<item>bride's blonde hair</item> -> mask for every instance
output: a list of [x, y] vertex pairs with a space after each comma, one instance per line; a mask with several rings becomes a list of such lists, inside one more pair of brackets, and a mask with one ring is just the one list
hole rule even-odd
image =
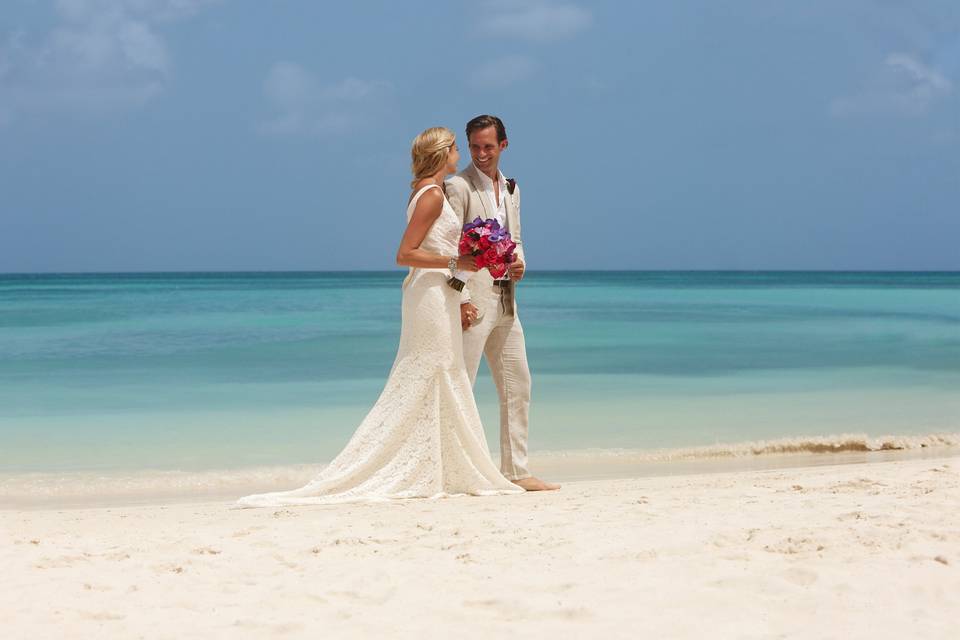
[[455, 141], [455, 135], [450, 129], [443, 127], [433, 127], [425, 130], [414, 139], [411, 149], [411, 170], [414, 177], [411, 183], [411, 187], [415, 187], [420, 180], [434, 175], [444, 167], [447, 161], [449, 152]]

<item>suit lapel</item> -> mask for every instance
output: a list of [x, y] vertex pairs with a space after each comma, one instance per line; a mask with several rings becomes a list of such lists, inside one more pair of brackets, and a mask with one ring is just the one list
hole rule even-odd
[[519, 219], [519, 213], [516, 207], [514, 195], [506, 191], [502, 195], [505, 199], [505, 207], [507, 218], [508, 229], [510, 230], [512, 239], [519, 244], [521, 243], [521, 235]]
[[471, 164], [469, 168], [465, 172], [472, 187], [483, 208], [485, 214], [484, 218], [488, 219], [493, 217], [493, 213], [488, 199], [481, 185], [479, 177], [477, 176], [475, 167]]

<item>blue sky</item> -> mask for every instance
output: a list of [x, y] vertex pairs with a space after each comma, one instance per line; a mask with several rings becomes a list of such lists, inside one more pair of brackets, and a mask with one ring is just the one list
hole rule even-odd
[[504, 118], [511, 142], [501, 165], [523, 188], [524, 237], [530, 269], [960, 269], [960, 4], [955, 1], [576, 2], [539, 0], [448, 2], [351, 2], [200, 0], [6, 0], [0, 22], [0, 272], [168, 270], [391, 269], [409, 188], [409, 142], [421, 129], [440, 124], [461, 132], [466, 120], [485, 111]]

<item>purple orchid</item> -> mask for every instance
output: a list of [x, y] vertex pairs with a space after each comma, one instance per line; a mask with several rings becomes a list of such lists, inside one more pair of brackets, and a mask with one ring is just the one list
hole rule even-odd
[[463, 230], [465, 232], [470, 231], [474, 229], [479, 227], [484, 226], [484, 222], [479, 216], [471, 222], [464, 225]]

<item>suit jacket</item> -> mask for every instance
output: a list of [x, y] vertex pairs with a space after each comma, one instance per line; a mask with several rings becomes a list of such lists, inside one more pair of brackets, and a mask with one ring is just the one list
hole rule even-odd
[[[495, 214], [488, 199], [483, 190], [482, 182], [475, 166], [471, 163], [467, 168], [445, 181], [447, 199], [464, 225], [478, 217], [485, 219], [493, 218]], [[500, 197], [504, 199], [507, 226], [513, 241], [517, 244], [516, 253], [521, 261], [526, 264], [522, 240], [520, 217], [520, 187], [516, 185], [513, 193], [503, 192]], [[465, 301], [470, 299], [469, 287], [492, 287], [493, 278], [487, 269], [482, 269], [471, 277], [468, 285], [464, 287], [461, 299]]]

